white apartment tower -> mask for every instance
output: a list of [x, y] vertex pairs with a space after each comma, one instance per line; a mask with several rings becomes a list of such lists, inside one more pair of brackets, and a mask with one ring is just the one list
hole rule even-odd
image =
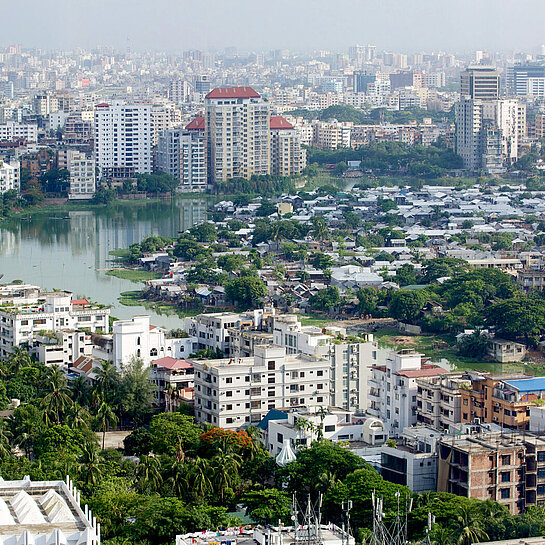
[[239, 177], [248, 179], [253, 175], [265, 175], [270, 173], [270, 115], [269, 104], [251, 87], [215, 88], [206, 95], [205, 100], [208, 172], [209, 181], [213, 183]]
[[236, 429], [242, 426], [260, 422], [270, 409], [296, 407], [314, 408], [330, 406], [329, 393], [329, 361], [316, 356], [296, 355], [286, 355], [285, 348], [272, 345], [260, 345], [255, 347], [255, 356], [247, 358], [230, 358], [215, 360], [193, 360], [195, 387], [195, 416], [200, 423], [208, 423], [224, 428]]
[[301, 147], [301, 140], [295, 128], [285, 119], [281, 116], [271, 116], [270, 121], [270, 170], [272, 175], [291, 176], [302, 173], [306, 166], [306, 150]]
[[78, 151], [70, 150], [69, 157], [68, 168], [70, 175], [70, 182], [69, 199], [90, 199], [94, 196], [96, 189], [95, 162], [92, 158], [87, 157], [84, 153]]
[[153, 164], [152, 159], [152, 131], [151, 104], [144, 103], [126, 104], [122, 103], [108, 104], [102, 103], [95, 106], [95, 157], [102, 176], [116, 178], [123, 178], [132, 176], [137, 173], [151, 173]]
[[16, 162], [12, 164], [0, 160], [0, 195], [8, 191], [13, 190], [19, 192], [20, 188], [20, 164]]
[[157, 152], [157, 166], [160, 171], [171, 175], [180, 180], [180, 190], [189, 192], [206, 190], [207, 184], [206, 146], [205, 142], [204, 117], [197, 117], [184, 129], [170, 129], [164, 132], [159, 138]]

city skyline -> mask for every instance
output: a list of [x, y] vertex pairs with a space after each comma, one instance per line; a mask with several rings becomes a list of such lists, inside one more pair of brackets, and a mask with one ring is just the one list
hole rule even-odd
[[88, 48], [102, 46], [135, 50], [179, 50], [193, 48], [212, 50], [235, 46], [240, 50], [262, 50], [284, 48], [301, 51], [319, 48], [340, 50], [354, 43], [374, 43], [380, 48], [405, 51], [438, 50], [465, 52], [475, 49], [502, 50], [536, 49], [543, 41], [539, 23], [545, 15], [545, 4], [532, 0], [495, 2], [491, 0], [446, 2], [385, 0], [379, 3], [364, 0], [355, 4], [346, 0], [335, 2], [300, 0], [296, 3], [278, 0], [268, 14], [264, 14], [264, 3], [235, 0], [229, 3], [210, 0], [205, 4], [183, 2], [176, 4], [170, 0], [159, 0], [153, 2], [118, 0], [114, 3], [96, 0], [92, 10], [68, 0], [52, 0], [49, 4], [50, 12], [63, 14], [43, 25], [42, 6], [35, 0], [27, 2], [23, 19], [21, 9], [14, 4], [2, 6], [4, 19], [11, 22], [3, 30], [0, 47], [19, 42], [25, 47], [55, 49]]

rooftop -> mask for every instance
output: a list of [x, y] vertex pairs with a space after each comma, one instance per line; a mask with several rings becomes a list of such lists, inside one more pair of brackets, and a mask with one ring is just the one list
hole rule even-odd
[[239, 98], [260, 98], [260, 95], [253, 88], [249, 87], [225, 87], [221, 88], [216, 88], [211, 91], [206, 95], [205, 99]]
[[293, 125], [288, 122], [284, 117], [280, 116], [271, 116], [270, 119], [270, 129], [272, 130], [287, 129], [285, 130], [292, 129], [293, 129]]
[[545, 377], [537, 377], [533, 378], [514, 380], [508, 380], [504, 381], [505, 383], [521, 392], [527, 392], [540, 391], [545, 390]]
[[152, 363], [159, 367], [163, 367], [164, 368], [173, 370], [182, 369], [192, 369], [193, 365], [185, 360], [181, 359], [177, 359], [169, 356], [154, 360], [153, 359]]

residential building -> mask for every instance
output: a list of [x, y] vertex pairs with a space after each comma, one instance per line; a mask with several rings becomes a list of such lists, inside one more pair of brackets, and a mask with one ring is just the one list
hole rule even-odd
[[371, 334], [366, 334], [366, 339], [359, 342], [342, 341], [337, 337], [346, 335], [346, 330], [338, 327], [321, 328], [310, 326], [302, 326], [296, 315], [274, 316], [273, 323], [273, 341], [275, 345], [284, 346], [288, 354], [295, 354], [318, 355], [328, 359], [331, 365], [330, 380], [331, 405], [360, 414], [364, 414], [368, 407], [368, 381], [370, 377], [371, 367], [376, 364], [378, 347]]
[[25, 140], [28, 143], [37, 143], [38, 137], [38, 131], [37, 124], [33, 123], [21, 123], [14, 121], [7, 121], [0, 124], [0, 141], [9, 141], [19, 139]]
[[287, 411], [279, 418], [275, 418], [274, 413], [266, 421], [266, 435], [265, 446], [272, 456], [277, 456], [287, 441], [295, 451], [299, 448], [309, 447], [319, 435], [334, 442], [339, 441], [347, 442], [350, 450], [350, 444], [364, 443], [368, 446], [379, 446], [384, 444], [387, 438], [383, 424], [377, 419], [372, 417], [365, 419], [354, 417], [351, 412], [332, 407], [326, 410], [311, 410], [299, 409]]
[[67, 369], [72, 367], [77, 359], [81, 357], [88, 357], [92, 355], [92, 344], [91, 335], [84, 331], [69, 330], [53, 332], [41, 331], [35, 335], [32, 343], [29, 348], [30, 353], [35, 356], [37, 360], [47, 365], [58, 365]]
[[124, 178], [133, 176], [137, 173], [151, 173], [153, 165], [152, 158], [152, 132], [151, 103], [141, 103], [127, 104], [118, 102], [111, 104], [100, 103], [95, 108], [95, 158], [102, 177], [113, 178]]
[[236, 429], [242, 426], [260, 422], [270, 409], [294, 407], [314, 407], [329, 406], [329, 361], [322, 358], [303, 355], [286, 355], [285, 348], [272, 345], [264, 345], [255, 347], [255, 354], [253, 358], [227, 358], [215, 360], [193, 360], [195, 375], [195, 415], [199, 422], [212, 424], [224, 428]]
[[416, 380], [417, 388], [417, 422], [440, 431], [448, 431], [452, 425], [461, 422], [461, 397], [460, 388], [472, 385], [470, 376], [464, 373], [447, 373], [433, 377], [424, 377]]
[[483, 500], [491, 500], [507, 507], [512, 514], [522, 513], [530, 506], [543, 504], [545, 500], [545, 437], [526, 433], [488, 433], [486, 434], [446, 437], [439, 442], [439, 465], [437, 490], [456, 494], [461, 496]]
[[189, 362], [183, 359], [179, 359], [167, 356], [151, 361], [151, 380], [156, 386], [155, 392], [156, 404], [160, 407], [164, 407], [166, 412], [173, 412], [177, 410], [182, 403], [192, 403], [194, 395], [194, 374], [193, 365]]
[[189, 192], [204, 191], [207, 187], [206, 147], [204, 129], [204, 118], [195, 118], [185, 129], [175, 128], [167, 130], [158, 137], [157, 164], [158, 170], [171, 175], [180, 180], [180, 190]]
[[160, 135], [165, 131], [169, 129], [180, 125], [182, 121], [181, 111], [178, 107], [171, 103], [165, 103], [163, 104], [153, 104], [151, 108], [152, 145], [156, 147]]
[[448, 372], [443, 368], [423, 362], [423, 355], [410, 350], [401, 350], [397, 352], [392, 352], [387, 359], [385, 365], [374, 365], [371, 369], [371, 376], [369, 380], [369, 391], [368, 396], [369, 404], [368, 413], [378, 418], [384, 422], [386, 429], [391, 436], [398, 437], [402, 434], [403, 429], [417, 423], [417, 400], [418, 392], [417, 379], [427, 377], [434, 377]]
[[70, 173], [69, 199], [89, 199], [93, 198], [96, 191], [96, 182], [95, 161], [87, 156], [83, 153], [71, 150], [69, 157], [68, 169]]
[[340, 122], [336, 120], [330, 121], [314, 121], [312, 125], [314, 133], [313, 137], [315, 146], [321, 149], [327, 149], [332, 150], [340, 148], [348, 148], [350, 147], [352, 123], [344, 122]]
[[48, 543], [62, 543], [66, 545], [100, 545], [100, 525], [87, 507], [83, 510], [80, 504], [80, 493], [68, 476], [65, 481], [33, 481], [26, 475], [23, 480], [0, 480], [0, 500], [3, 512], [0, 524], [0, 544], [9, 545], [16, 543], [33, 543], [37, 545], [44, 545]]
[[545, 379], [531, 377], [523, 375], [497, 375], [484, 374], [471, 380], [471, 388], [460, 388], [462, 404], [461, 423], [479, 422], [494, 423], [502, 427], [517, 430], [526, 430], [529, 426], [529, 408], [536, 400], [545, 398]]
[[190, 96], [191, 92], [191, 87], [189, 83], [185, 80], [177, 79], [170, 82], [168, 94], [169, 99], [173, 102], [177, 104], [183, 103], [187, 102]]
[[522, 361], [526, 355], [526, 348], [524, 344], [494, 337], [488, 341], [487, 353], [493, 360], [501, 363], [516, 362]]
[[59, 102], [57, 96], [47, 92], [35, 96], [33, 102], [33, 110], [37, 115], [41, 116], [45, 116], [59, 111]]
[[270, 121], [270, 171], [271, 175], [290, 176], [297, 175], [302, 173], [306, 166], [306, 151], [301, 145], [301, 141], [299, 135], [293, 126], [284, 118], [280, 116], [271, 116]]
[[4, 161], [0, 159], [0, 195], [8, 191], [13, 190], [19, 193], [20, 189], [20, 165], [18, 161], [12, 164]]
[[253, 175], [264, 175], [270, 173], [270, 116], [269, 105], [252, 87], [231, 87], [227, 88], [217, 88], [209, 92], [205, 98], [205, 122], [207, 146], [208, 178], [213, 183], [239, 177], [248, 179]]
[[33, 344], [35, 336], [42, 331], [55, 332], [87, 329], [92, 332], [101, 331], [108, 334], [110, 309], [102, 306], [90, 303], [85, 299], [72, 299], [72, 294], [68, 292], [54, 292], [50, 293], [40, 293], [36, 298], [29, 301], [8, 303], [0, 308], [0, 357], [5, 357], [10, 353], [12, 348], [25, 343]]
[[113, 360], [119, 370], [133, 358], [140, 358], [147, 367], [151, 362], [160, 358], [169, 357], [179, 359], [184, 359], [190, 356], [196, 349], [196, 338], [174, 336], [170, 334], [163, 328], [150, 325], [150, 315], [139, 315], [127, 320], [118, 320], [113, 323]]

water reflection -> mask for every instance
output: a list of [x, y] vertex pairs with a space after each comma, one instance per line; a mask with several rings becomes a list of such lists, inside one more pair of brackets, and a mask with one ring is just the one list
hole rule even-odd
[[[28, 218], [13, 220], [0, 229], [0, 274], [4, 274], [3, 282], [19, 279], [48, 289], [59, 288], [68, 289], [79, 295], [85, 295], [99, 302], [113, 305], [112, 314], [122, 319], [140, 313], [155, 314], [141, 307], [123, 307], [117, 303], [120, 292], [138, 289], [138, 285], [128, 281], [106, 276], [104, 269], [110, 265], [110, 251], [117, 248], [125, 248], [149, 235], [176, 236], [180, 230], [184, 230], [205, 219], [209, 201], [207, 197], [195, 199], [180, 199], [157, 202], [145, 202], [116, 204], [98, 209], [43, 213], [35, 214]], [[154, 324], [179, 327], [179, 318], [155, 315]]]

